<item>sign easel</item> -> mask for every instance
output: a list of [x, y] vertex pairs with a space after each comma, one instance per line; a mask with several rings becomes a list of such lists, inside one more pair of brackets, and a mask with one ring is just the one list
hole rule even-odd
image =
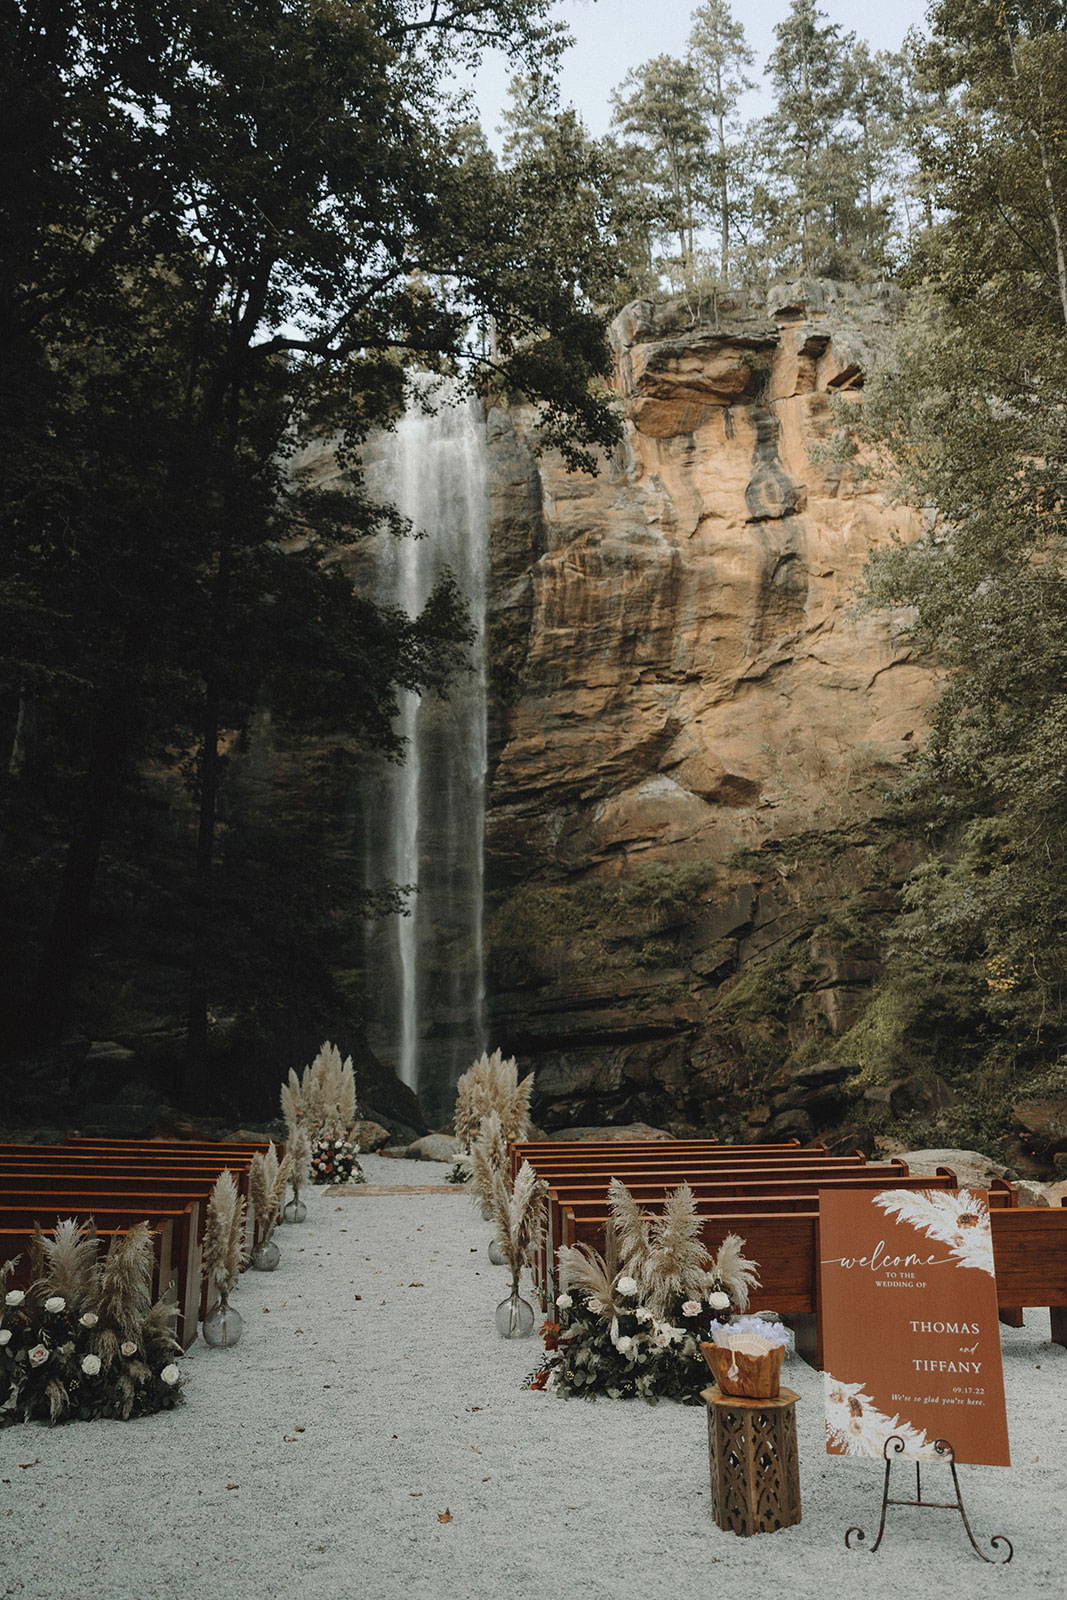
[[[884, 1190], [876, 1192], [820, 1191], [819, 1257], [824, 1346], [827, 1453], [885, 1460], [879, 1531], [870, 1546], [863, 1528], [849, 1528], [845, 1544], [877, 1551], [884, 1535], [889, 1505], [958, 1511], [973, 1549], [984, 1561], [1006, 1563], [1013, 1555], [1011, 1542], [999, 1534], [990, 1541], [996, 1556], [985, 1555], [975, 1538], [961, 1497], [957, 1463], [1010, 1466], [991, 1234], [986, 1194], [980, 1190]], [[955, 1498], [943, 1501], [923, 1497], [922, 1463], [948, 1464]], [[915, 1460], [915, 1499], [890, 1495], [893, 1463]]]

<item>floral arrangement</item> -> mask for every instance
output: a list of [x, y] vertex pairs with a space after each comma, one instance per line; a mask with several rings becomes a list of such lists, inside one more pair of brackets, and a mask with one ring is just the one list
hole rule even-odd
[[0, 1265], [0, 1426], [33, 1419], [55, 1423], [104, 1417], [123, 1420], [173, 1408], [183, 1399], [181, 1374], [174, 1358], [181, 1353], [172, 1331], [176, 1306], [163, 1300], [151, 1304], [152, 1242], [147, 1223], [138, 1224], [123, 1237], [112, 1239], [105, 1254], [94, 1231], [70, 1219], [58, 1223], [52, 1239], [38, 1232], [32, 1247], [33, 1282], [29, 1289], [5, 1289], [19, 1258]]
[[455, 1159], [452, 1167], [446, 1176], [446, 1182], [455, 1185], [465, 1185], [471, 1180], [472, 1172], [470, 1159], [467, 1155], [459, 1154]]
[[313, 1141], [311, 1146], [310, 1167], [311, 1182], [316, 1184], [351, 1185], [364, 1183], [366, 1179], [358, 1160], [357, 1144], [346, 1137], [323, 1137]]
[[300, 1077], [291, 1069], [286, 1083], [281, 1086], [281, 1106], [286, 1123], [289, 1173], [296, 1202], [305, 1183], [324, 1184], [358, 1184], [366, 1181], [358, 1160], [358, 1145], [352, 1132], [358, 1112], [353, 1062], [351, 1056], [342, 1060], [338, 1047], [326, 1041]]
[[698, 1239], [700, 1224], [692, 1191], [684, 1184], [670, 1194], [660, 1215], [643, 1214], [624, 1185], [614, 1178], [608, 1194], [612, 1213], [604, 1257], [587, 1245], [563, 1248], [558, 1255], [564, 1287], [556, 1302], [558, 1321], [547, 1321], [542, 1330], [548, 1358], [527, 1382], [531, 1388], [553, 1389], [564, 1396], [638, 1398], [654, 1403], [664, 1397], [695, 1405], [709, 1378], [699, 1345], [731, 1310], [745, 1311], [750, 1289], [758, 1280], [755, 1264], [743, 1256], [743, 1241], [736, 1235], [727, 1236], [714, 1259]]

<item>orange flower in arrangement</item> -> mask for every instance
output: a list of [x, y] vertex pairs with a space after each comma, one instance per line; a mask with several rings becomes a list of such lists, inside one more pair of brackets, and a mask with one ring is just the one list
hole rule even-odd
[[558, 1348], [561, 1323], [546, 1320], [539, 1331], [543, 1339], [546, 1350], [553, 1351]]
[[543, 1368], [537, 1372], [527, 1385], [530, 1390], [544, 1390], [550, 1374], [550, 1368]]

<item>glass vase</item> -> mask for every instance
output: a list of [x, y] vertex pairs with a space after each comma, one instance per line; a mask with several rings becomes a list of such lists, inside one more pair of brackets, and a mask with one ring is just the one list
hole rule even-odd
[[483, 1203], [481, 1209], [481, 1213], [483, 1220], [492, 1220], [493, 1216], [493, 1211], [490, 1205]]
[[202, 1332], [206, 1343], [213, 1347], [230, 1347], [239, 1342], [243, 1329], [243, 1319], [237, 1311], [228, 1305], [228, 1294], [223, 1294], [219, 1301], [204, 1319], [202, 1325]]
[[509, 1339], [522, 1338], [531, 1335], [534, 1329], [535, 1315], [533, 1306], [516, 1291], [498, 1305], [495, 1316], [497, 1330], [501, 1337]]
[[297, 1224], [305, 1222], [307, 1214], [307, 1206], [298, 1197], [294, 1197], [286, 1203], [282, 1214], [284, 1222]]
[[253, 1268], [260, 1271], [272, 1271], [276, 1269], [280, 1260], [280, 1250], [272, 1238], [268, 1238], [256, 1244], [251, 1253], [250, 1263]]
[[490, 1243], [488, 1250], [488, 1258], [491, 1264], [498, 1266], [507, 1264], [506, 1258], [497, 1239], [494, 1237]]

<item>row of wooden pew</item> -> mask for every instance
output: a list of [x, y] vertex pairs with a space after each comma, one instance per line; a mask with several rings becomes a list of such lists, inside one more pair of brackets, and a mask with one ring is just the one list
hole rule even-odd
[[18, 1256], [21, 1261], [8, 1287], [27, 1285], [30, 1274], [29, 1246], [37, 1225], [47, 1234], [64, 1218], [92, 1220], [102, 1241], [123, 1234], [140, 1221], [149, 1222], [155, 1248], [154, 1294], [172, 1296], [178, 1307], [176, 1335], [185, 1349], [196, 1339], [198, 1319], [207, 1311], [207, 1291], [202, 1272], [202, 1248], [209, 1196], [220, 1171], [228, 1167], [242, 1195], [249, 1200], [249, 1170], [254, 1153], [268, 1149], [266, 1143], [199, 1144], [183, 1141], [71, 1138], [65, 1145], [0, 1144], [0, 1262]]
[[[660, 1212], [667, 1194], [684, 1181], [692, 1188], [702, 1222], [701, 1239], [713, 1251], [731, 1232], [745, 1239], [745, 1254], [759, 1263], [761, 1285], [752, 1298], [752, 1310], [773, 1309], [795, 1324], [800, 1352], [819, 1366], [822, 1342], [818, 1288], [818, 1198], [820, 1189], [958, 1188], [955, 1172], [940, 1166], [935, 1176], [912, 1176], [903, 1160], [869, 1164], [861, 1151], [834, 1158], [821, 1144], [802, 1148], [797, 1144], [728, 1146], [712, 1141], [637, 1143], [566, 1143], [546, 1141], [511, 1145], [512, 1172], [526, 1159], [548, 1186], [547, 1226], [533, 1273], [544, 1302], [551, 1305], [559, 1288], [557, 1254], [560, 1247], [584, 1242], [603, 1251], [609, 1215], [607, 1192], [611, 1177], [619, 1177], [646, 1212]], [[1053, 1340], [1067, 1346], [1067, 1209], [1020, 1207], [1012, 1184], [994, 1179], [989, 1195], [1001, 1320], [1019, 1326], [1024, 1306], [1048, 1306]]]

